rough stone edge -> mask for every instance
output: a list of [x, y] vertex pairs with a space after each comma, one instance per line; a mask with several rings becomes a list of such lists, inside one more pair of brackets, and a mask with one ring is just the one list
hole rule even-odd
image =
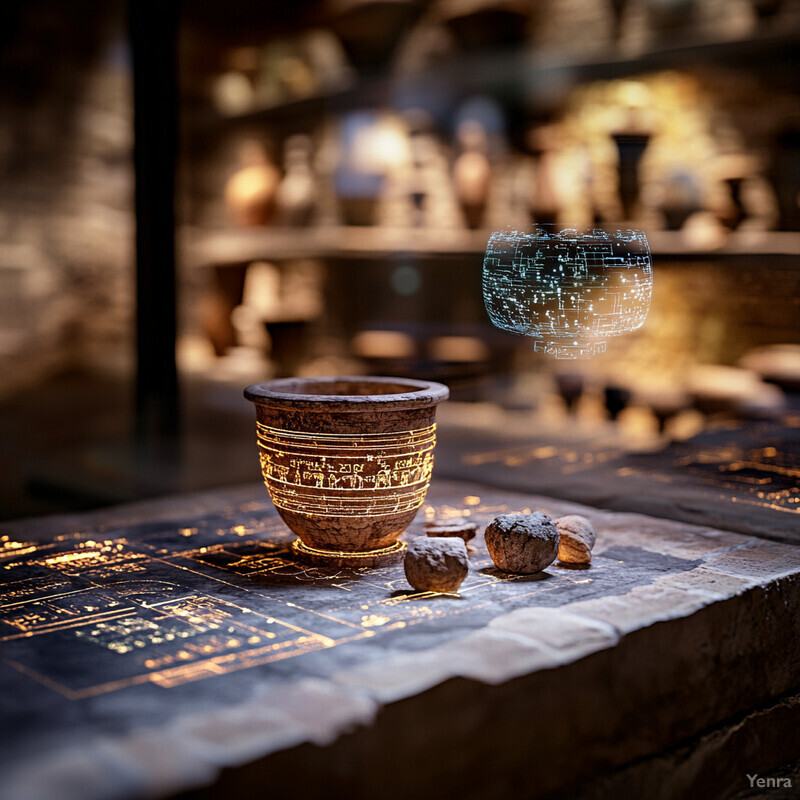
[[[621, 645], [635, 641], [634, 652], [609, 652], [609, 647], [570, 663], [557, 673], [545, 668], [496, 685], [474, 678], [449, 678], [420, 694], [383, 705], [372, 729], [359, 729], [324, 748], [307, 744], [272, 754], [240, 770], [224, 770], [213, 789], [187, 793], [186, 800], [234, 796], [236, 790], [270, 781], [275, 791], [289, 791], [292, 784], [279, 776], [305, 774], [304, 796], [310, 800], [342, 792], [356, 799], [380, 796], [385, 800], [405, 800], [409, 797], [440, 798], [445, 785], [448, 795], [475, 798], [542, 797], [633, 762], [640, 762], [687, 741], [733, 717], [770, 702], [799, 679], [800, 663], [783, 678], [773, 675], [759, 690], [753, 685], [734, 691], [722, 706], [711, 696], [705, 709], [687, 709], [678, 698], [672, 705], [659, 696], [644, 704], [635, 696], [624, 709], [616, 704], [624, 699], [629, 687], [601, 683], [614, 664], [627, 664], [628, 674], [642, 661], [642, 654], [675, 641], [675, 620], [666, 620], [623, 637]], [[738, 619], [710, 604], [703, 622], [706, 629], [718, 629], [720, 619], [727, 619], [735, 630], [766, 595], [792, 590], [794, 601], [790, 614], [797, 614], [800, 601], [800, 575], [782, 580], [766, 594], [759, 586], [744, 592], [747, 607], [739, 609]], [[736, 689], [732, 676], [748, 665], [735, 657], [720, 680], [730, 689]], [[582, 716], [581, 711], [604, 691], [609, 693], [607, 707]], [[641, 718], [673, 706], [683, 718], [667, 720]], [[761, 638], [754, 636], [744, 659], [762, 657]], [[410, 769], [401, 769], [394, 754], [401, 749]], [[776, 624], [766, 646], [783, 637]], [[649, 691], [650, 674], [644, 674], [639, 691]], [[729, 642], [728, 656], [739, 650], [739, 641]], [[588, 742], [581, 735], [589, 730], [595, 738]], [[673, 663], [672, 668], [683, 673], [684, 665]], [[702, 695], [702, 684], [692, 689]], [[779, 597], [771, 607], [779, 610]], [[576, 695], [569, 703], [570, 689]], [[753, 676], [752, 685], [762, 676]]]
[[[562, 610], [531, 607], [497, 617], [485, 628], [436, 648], [390, 660], [394, 671], [416, 666], [405, 685], [394, 684], [388, 693], [367, 674], [349, 670], [331, 681], [308, 679], [288, 688], [283, 686], [235, 707], [176, 719], [163, 729], [141, 731], [122, 737], [97, 739], [62, 752], [56, 763], [21, 765], [17, 775], [5, 775], [5, 800], [20, 800], [52, 796], [56, 786], [61, 800], [114, 799], [135, 796], [163, 796], [209, 784], [224, 770], [254, 763], [263, 764], [275, 756], [299, 752], [311, 745], [326, 750], [346, 749], [350, 733], [385, 718], [387, 710], [399, 709], [404, 717], [413, 706], [418, 720], [424, 718], [426, 729], [437, 726], [421, 709], [434, 702], [433, 696], [467, 692], [461, 704], [468, 708], [473, 695], [480, 697], [493, 685], [506, 694], [510, 685], [520, 684], [521, 703], [535, 702], [536, 691], [522, 688], [530, 680], [551, 692], [575, 690], [575, 679], [568, 674], [551, 672], [555, 666], [587, 664], [593, 655], [623, 646], [612, 660], [638, 659], [628, 649], [647, 651], [649, 644], [635, 641], [654, 627], [666, 626], [698, 611], [692, 605], [682, 613], [622, 636], [614, 626]], [[753, 698], [759, 702], [789, 688], [779, 683], [765, 686], [765, 697]], [[757, 602], [766, 587], [756, 586], [744, 591]], [[80, 787], [67, 780], [82, 763]], [[563, 712], [569, 719], [581, 705], [564, 703]], [[541, 626], [558, 633], [558, 644], [542, 635]], [[563, 646], [565, 626], [574, 626], [576, 635]], [[722, 604], [708, 597], [696, 599], [702, 608]], [[603, 687], [584, 685], [584, 700]], [[35, 773], [36, 792], [20, 781], [28, 779]], [[796, 575], [779, 582], [791, 581], [796, 595], [800, 580]], [[728, 715], [742, 710], [723, 706], [718, 713]], [[768, 580], [770, 593], [787, 590]], [[473, 741], [471, 759], [484, 742]], [[526, 632], [526, 626], [538, 622], [540, 629]], [[86, 759], [89, 752], [99, 753], [99, 759]], [[121, 774], [126, 776], [125, 790], [118, 779]], [[564, 773], [570, 777], [581, 772], [573, 770]], [[637, 757], [653, 755], [645, 749]], [[670, 635], [662, 629], [656, 638]], [[553, 753], [544, 760], [551, 765]], [[386, 660], [375, 666], [388, 667]], [[710, 724], [701, 717], [699, 724]]]
[[[235, 707], [229, 712], [209, 712], [191, 717], [184, 716], [156, 732], [148, 729], [125, 737], [105, 738], [95, 743], [104, 760], [99, 764], [86, 758], [93, 745], [88, 742], [63, 753], [57, 762], [51, 762], [49, 772], [40, 764], [34, 765], [42, 794], [13, 794], [25, 772], [21, 763], [17, 775], [4, 776], [5, 800], [28, 800], [33, 796], [47, 797], [46, 786], [57, 787], [61, 800], [85, 800], [90, 797], [125, 798], [132, 796], [129, 783], [123, 791], [116, 776], [122, 773], [137, 781], [142, 795], [161, 796], [209, 783], [225, 768], [269, 760], [270, 756], [309, 745], [327, 746], [353, 730], [369, 724], [382, 709], [420, 699], [418, 695], [462, 680], [487, 685], [498, 685], [583, 659], [617, 645], [625, 631], [586, 614], [565, 611], [569, 606], [559, 609], [527, 608], [520, 612], [540, 611], [574, 617], [594, 626], [600, 638], [568, 656], [517, 630], [504, 630], [517, 612], [495, 618], [486, 628], [423, 653], [449, 648], [434, 655], [447, 659], [467, 656], [462, 670], [429, 670], [427, 675], [419, 675], [402, 690], [387, 694], [374, 685], [370, 691], [342, 674], [331, 681], [307, 681], [271, 692], [268, 715], [259, 702]], [[76, 530], [91, 530], [92, 521], [101, 519], [106, 530], [128, 525], [156, 513], [165, 513], [165, 520], [177, 520], [188, 513], [195, 516], [259, 500], [260, 484], [218, 491], [162, 498], [86, 513], [56, 516], [3, 524], [2, 531], [46, 536], [74, 525]], [[301, 687], [313, 691], [324, 687], [330, 699], [344, 702], [352, 711], [336, 717], [320, 730], [318, 717], [302, 722], [284, 707]], [[186, 732], [216, 725], [229, 714], [240, 715], [248, 737], [237, 746], [202, 743]], [[653, 518], [642, 514], [594, 509], [566, 501], [502, 490], [498, 493], [518, 497], [528, 505], [551, 504], [613, 518], [633, 524], [639, 520], [653, 523]], [[687, 603], [652, 621], [656, 623], [687, 617], [720, 600], [712, 594], [686, 589]], [[743, 548], [782, 548], [797, 552], [796, 547], [730, 534], [741, 542], [735, 546], [722, 546], [717, 555], [723, 556]], [[81, 762], [95, 774], [97, 794], [84, 784], [69, 795], [67, 778]], [[747, 581], [738, 594], [770, 587], [780, 575], [767, 574]], [[435, 494], [458, 494], [475, 485], [465, 482], [441, 481]], [[697, 535], [723, 533], [688, 523], [659, 520]], [[173, 748], [178, 732], [183, 738], [177, 752]], [[414, 667], [424, 666], [417, 652], [413, 660]], [[781, 575], [792, 576], [799, 570], [786, 568]], [[263, 754], [263, 746], [273, 747], [271, 753]], [[254, 734], [260, 746], [252, 745]]]
[[[672, 800], [679, 797], [730, 798], [739, 792], [750, 788], [747, 773], [763, 775], [800, 756], [800, 740], [796, 735], [800, 727], [800, 694], [787, 694], [773, 704], [744, 715], [662, 754], [633, 763], [615, 771], [594, 777], [591, 781], [547, 796], [547, 800], [605, 800], [612, 797], [646, 797], [650, 800]], [[781, 797], [785, 795], [773, 789], [764, 791], [764, 796]], [[796, 795], [800, 780], [797, 774], [791, 796]]]
[[264, 757], [268, 754], [309, 743], [324, 747], [355, 728], [371, 725], [378, 711], [378, 704], [363, 692], [343, 689], [321, 679], [305, 679], [292, 686], [274, 688], [239, 705], [176, 718], [162, 727], [141, 729], [126, 735], [98, 737], [61, 750], [55, 759], [41, 760], [35, 752], [29, 762], [23, 761], [2, 776], [2, 795], [5, 800], [88, 800], [93, 797], [108, 800], [126, 800], [133, 797], [164, 797], [211, 783], [223, 768], [234, 768]]

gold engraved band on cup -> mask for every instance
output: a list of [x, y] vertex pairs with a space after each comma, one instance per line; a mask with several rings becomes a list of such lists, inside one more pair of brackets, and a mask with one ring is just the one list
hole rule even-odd
[[337, 451], [356, 449], [363, 452], [425, 446], [434, 442], [436, 427], [435, 423], [424, 428], [405, 431], [385, 433], [367, 433], [353, 434], [304, 432], [273, 428], [257, 422], [257, 434], [259, 443], [280, 449], [285, 446], [295, 450], [300, 449], [319, 452], [329, 450]]
[[408, 431], [371, 434], [319, 434], [272, 428], [258, 423], [258, 438], [262, 473], [275, 505], [288, 511], [319, 516], [374, 516], [415, 510], [422, 504], [431, 477], [435, 439], [435, 425]]
[[365, 498], [346, 498], [330, 495], [308, 495], [295, 492], [279, 492], [272, 484], [267, 484], [274, 505], [279, 509], [309, 516], [351, 517], [373, 517], [408, 512], [418, 509], [422, 504], [429, 484], [426, 483], [413, 492], [400, 495], [395, 494], [379, 499], [373, 497]]

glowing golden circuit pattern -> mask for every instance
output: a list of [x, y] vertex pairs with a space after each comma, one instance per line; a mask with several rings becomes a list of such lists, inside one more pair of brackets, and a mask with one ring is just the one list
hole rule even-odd
[[262, 473], [275, 506], [291, 512], [317, 516], [376, 516], [416, 510], [422, 505], [431, 478], [436, 425], [402, 432], [363, 434], [313, 434], [274, 428], [258, 423], [257, 434]]
[[[498, 479], [507, 481], [508, 486], [529, 486], [541, 483], [540, 476], [563, 478], [561, 487], [582, 485], [581, 492], [589, 481], [598, 482], [604, 479], [619, 487], [621, 479], [637, 480], [637, 488], [629, 493], [628, 510], [647, 512], [641, 501], [649, 495], [681, 501], [691, 497], [687, 519], [694, 508], [699, 518], [692, 520], [705, 525], [713, 518], [720, 525], [721, 513], [739, 518], [741, 511], [726, 511], [727, 504], [800, 516], [800, 416], [789, 412], [780, 421], [780, 429], [774, 420], [703, 433], [693, 440], [674, 443], [661, 452], [632, 453], [625, 447], [605, 440], [557, 443], [552, 440], [520, 443], [516, 440], [499, 446], [469, 448], [461, 455], [462, 477], [476, 476], [487, 469], [493, 469]], [[737, 529], [734, 520], [724, 522], [731, 529]], [[770, 529], [765, 517], [765, 529]]]
[[[583, 591], [614, 565], [599, 559], [590, 574], [556, 569], [549, 581], [517, 584], [514, 578], [497, 573], [484, 550], [472, 552], [472, 572], [460, 588], [460, 599], [409, 590], [401, 563], [378, 569], [313, 567], [294, 561], [291, 551], [292, 536], [265, 502], [232, 509], [223, 516], [194, 521], [192, 528], [167, 525], [107, 533], [66, 533], [46, 542], [21, 541], [9, 536], [0, 538], [0, 659], [15, 671], [74, 702], [147, 685], [169, 688], [262, 667], [255, 680], [264, 680], [272, 663], [361, 642], [449, 617], [467, 620], [471, 611], [495, 606], [501, 614], [507, 603], [525, 605], [533, 594], [557, 604], [567, 599], [570, 591]], [[467, 497], [456, 507], [425, 507], [425, 516], [439, 518], [467, 513], [483, 523], [508, 507], [482, 503], [480, 498]], [[359, 659], [385, 652], [380, 647], [362, 650]], [[0, 693], [19, 690], [0, 680]], [[456, 635], [464, 622], [452, 628]]]

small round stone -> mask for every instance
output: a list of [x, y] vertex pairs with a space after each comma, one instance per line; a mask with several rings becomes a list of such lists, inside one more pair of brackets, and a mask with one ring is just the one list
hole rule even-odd
[[419, 537], [409, 543], [404, 560], [405, 575], [409, 583], [415, 590], [448, 593], [455, 593], [470, 570], [465, 542], [461, 538], [451, 537], [433, 537], [427, 538]]
[[536, 512], [531, 514], [504, 514], [495, 518], [485, 530], [485, 542], [489, 553], [495, 565], [503, 571], [524, 574], [532, 574], [542, 571], [557, 558], [559, 543], [559, 533], [552, 521], [546, 514]]
[[426, 524], [425, 527], [426, 532], [429, 537], [458, 537], [468, 542], [475, 537], [479, 526], [477, 523], [461, 519], [450, 519]]
[[579, 515], [569, 515], [560, 518], [554, 523], [559, 532], [560, 538], [558, 553], [559, 561], [569, 565], [584, 566], [591, 566], [591, 552], [596, 540], [596, 533], [592, 524], [586, 517]]

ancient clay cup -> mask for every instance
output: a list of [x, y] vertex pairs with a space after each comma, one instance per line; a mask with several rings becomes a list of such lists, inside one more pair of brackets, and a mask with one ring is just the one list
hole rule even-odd
[[447, 387], [438, 383], [391, 377], [336, 377], [332, 378], [289, 378], [251, 385], [244, 390], [245, 397], [256, 405], [258, 447], [263, 478], [279, 515], [298, 538], [293, 544], [296, 555], [306, 562], [330, 565], [377, 566], [402, 558], [404, 545], [397, 541], [423, 503], [432, 473], [436, 406], [450, 395]]

